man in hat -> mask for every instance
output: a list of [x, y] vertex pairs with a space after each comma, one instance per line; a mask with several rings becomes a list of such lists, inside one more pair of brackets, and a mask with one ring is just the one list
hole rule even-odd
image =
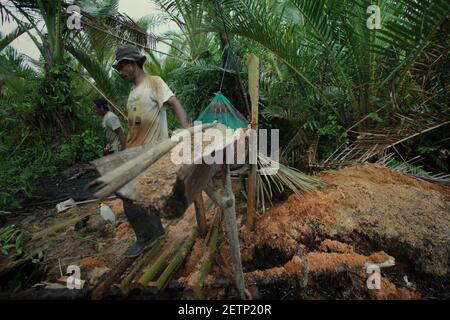
[[159, 76], [149, 76], [144, 73], [143, 67], [146, 57], [140, 54], [137, 48], [125, 46], [118, 49], [116, 53], [116, 61], [113, 66], [120, 74], [122, 78], [132, 83], [133, 87], [128, 99], [127, 107], [128, 111], [128, 122], [129, 130], [127, 144], [127, 148], [135, 147], [145, 144], [154, 143], [169, 138], [166, 112], [167, 108], [172, 109], [175, 113], [183, 128], [189, 128], [190, 124], [188, 118], [187, 113], [166, 83]]
[[[149, 76], [144, 73], [143, 67], [146, 57], [140, 54], [137, 48], [127, 46], [118, 48], [116, 54], [116, 61], [113, 66], [120, 74], [122, 78], [132, 83], [133, 87], [127, 102], [128, 116], [128, 134], [126, 148], [130, 148], [158, 142], [169, 138], [166, 109], [170, 108], [174, 111], [183, 128], [190, 128], [190, 123], [186, 112], [166, 83], [159, 76]], [[125, 213], [136, 235], [137, 241], [126, 251], [125, 256], [132, 257], [139, 255], [144, 250], [152, 245], [164, 232], [160, 218], [153, 213], [147, 212], [141, 208], [134, 205], [132, 201], [122, 196]]]

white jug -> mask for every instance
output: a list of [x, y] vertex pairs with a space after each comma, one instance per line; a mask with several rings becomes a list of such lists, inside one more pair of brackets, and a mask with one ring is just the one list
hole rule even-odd
[[102, 217], [104, 220], [114, 222], [116, 219], [114, 212], [112, 211], [110, 207], [104, 204], [101, 204], [100, 211], [100, 213]]

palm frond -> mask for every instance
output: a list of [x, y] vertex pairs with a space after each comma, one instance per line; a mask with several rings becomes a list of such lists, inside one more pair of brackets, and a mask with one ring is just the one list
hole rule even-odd
[[[259, 174], [257, 175], [258, 191], [262, 194], [258, 195], [259, 199], [268, 199], [271, 204], [275, 195], [283, 193], [285, 191], [293, 192], [296, 196], [301, 197], [303, 193], [312, 192], [325, 185], [324, 183], [315, 177], [309, 176], [294, 168], [289, 167], [279, 163], [260, 153], [258, 155], [258, 160]], [[273, 168], [277, 168], [275, 173]]]
[[18, 38], [23, 34], [32, 28], [31, 26], [27, 25], [26, 26], [20, 27], [18, 27], [8, 34], [3, 36], [2, 37], [0, 40], [0, 52]]
[[107, 95], [110, 100], [115, 101], [117, 98], [116, 89], [113, 84], [108, 72], [107, 73], [108, 68], [101, 64], [94, 56], [87, 53], [84, 50], [76, 48], [72, 46], [67, 46], [67, 49], [77, 60], [86, 70], [95, 82], [97, 87], [101, 89], [103, 93]]
[[33, 69], [30, 66], [27, 62], [26, 56], [18, 52], [11, 47], [7, 47], [0, 55], [0, 81], [3, 85], [0, 89], [1, 95], [5, 101], [12, 100], [16, 102], [21, 101], [28, 95], [31, 87], [37, 84], [37, 79], [39, 78], [39, 74]]
[[398, 64], [379, 85], [380, 88], [396, 75], [401, 80], [415, 61], [425, 52], [426, 47], [430, 45], [431, 38], [449, 16], [450, 8], [450, 3], [446, 0], [418, 0], [414, 1], [398, 0], [402, 7], [402, 11], [397, 17], [387, 21], [384, 28], [378, 34], [378, 39], [384, 43], [375, 47], [374, 50], [386, 56], [392, 56], [400, 60]]

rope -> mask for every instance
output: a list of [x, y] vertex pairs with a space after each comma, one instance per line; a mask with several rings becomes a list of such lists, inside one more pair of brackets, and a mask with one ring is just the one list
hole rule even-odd
[[227, 56], [223, 70], [222, 74], [222, 78], [219, 90], [219, 92], [222, 92], [223, 85], [226, 71], [229, 61], [230, 54], [230, 50], [227, 50], [229, 46], [229, 43], [224, 49], [223, 53], [222, 51], [222, 57], [226, 49], [227, 51]]
[[[225, 34], [227, 43], [231, 51], [233, 51], [233, 47], [232, 47], [229, 35], [228, 29], [226, 25], [222, 10], [218, 1], [219, 0], [215, 0], [214, 2], [216, 6], [216, 8], [221, 18], [224, 29]], [[247, 97], [242, 81], [239, 70], [236, 70], [236, 72], [238, 79], [239, 84], [241, 88], [242, 94], [246, 107], [248, 114], [251, 114], [251, 112]]]

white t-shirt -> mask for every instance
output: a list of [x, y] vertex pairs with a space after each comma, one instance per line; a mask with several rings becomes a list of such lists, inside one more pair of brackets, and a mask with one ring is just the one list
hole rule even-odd
[[147, 76], [143, 82], [137, 86], [133, 88], [129, 96], [127, 105], [128, 113], [128, 123], [129, 129], [127, 141], [127, 148], [137, 147], [146, 144], [158, 142], [169, 138], [168, 132], [167, 113], [164, 103], [168, 101], [174, 95], [166, 83], [159, 76]]
[[111, 147], [111, 151], [116, 152], [118, 152], [122, 150], [122, 146], [121, 145], [119, 135], [114, 131], [122, 127], [120, 120], [117, 115], [110, 111], [109, 111], [104, 115], [102, 125], [105, 130], [106, 137], [108, 142]]

